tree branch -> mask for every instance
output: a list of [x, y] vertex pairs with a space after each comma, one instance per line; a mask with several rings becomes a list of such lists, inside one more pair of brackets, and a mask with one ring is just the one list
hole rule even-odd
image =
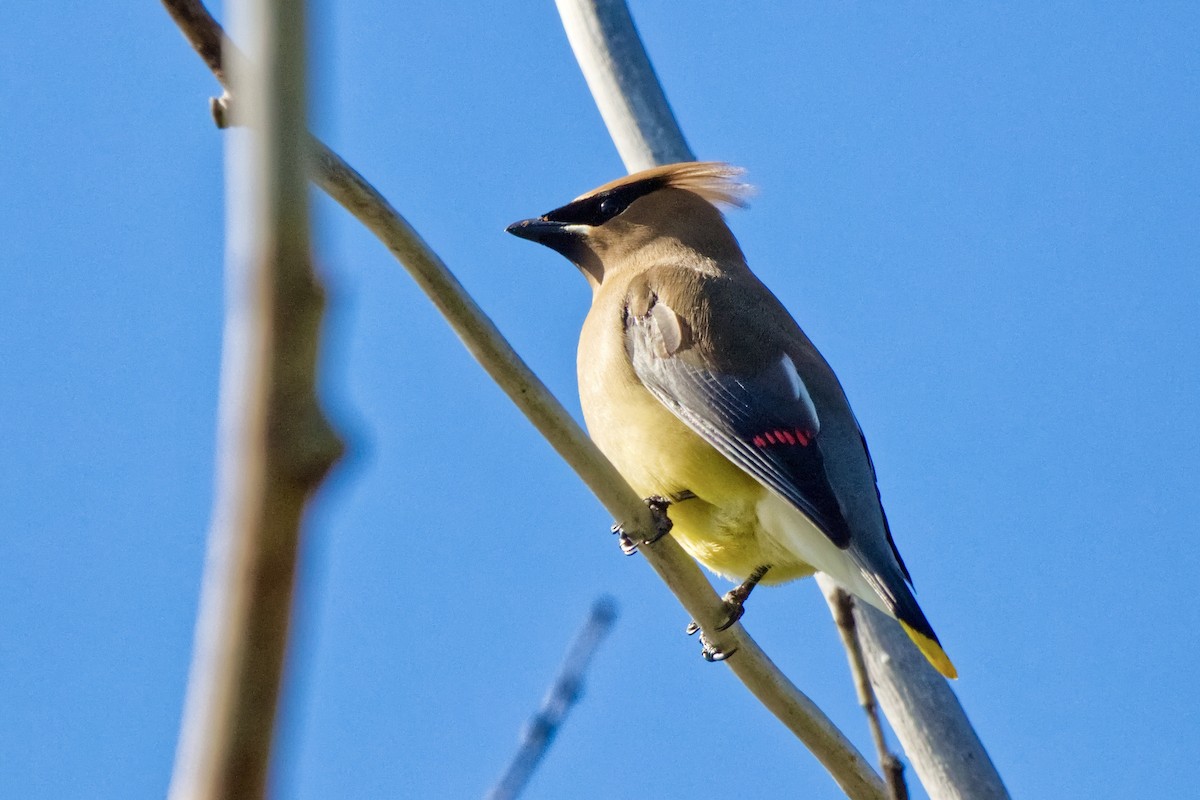
[[600, 643], [610, 630], [617, 617], [615, 601], [609, 597], [602, 597], [593, 604], [587, 620], [569, 649], [556, 678], [536, 714], [526, 726], [520, 746], [501, 778], [487, 796], [488, 800], [513, 800], [520, 794], [544, 756], [570, 710], [582, 695], [585, 673]]
[[696, 160], [676, 120], [637, 31], [627, 6], [623, 1], [596, 2], [573, 0], [556, 0], [556, 5], [573, 51], [612, 139], [629, 173], [665, 164]]
[[948, 682], [936, 673], [894, 620], [867, 604], [857, 604], [854, 611], [859, 636], [876, 696], [931, 800], [1009, 800], [1009, 795], [997, 771]]
[[[250, 0], [245, 11], [258, 70], [235, 67], [233, 75], [252, 125], [248, 140], [235, 144], [230, 192], [229, 235], [227, 306], [222, 370], [216, 495], [186, 704], [169, 796], [177, 800], [261, 797], [265, 795], [278, 696], [285, 659], [300, 534], [307, 503], [343, 449], [340, 441], [324, 418], [316, 397], [316, 366], [324, 295], [311, 264], [307, 176], [304, 0]], [[210, 31], [197, 42], [197, 51], [219, 69], [220, 31]]]
[[871, 686], [863, 652], [857, 633], [853, 610], [856, 604], [852, 595], [840, 588], [835, 588], [831, 595], [827, 595], [847, 656], [859, 703], [866, 715], [882, 773], [886, 783], [890, 800], [909, 800], [903, 776], [903, 763], [888, 749], [875, 697]]
[[[444, 316], [470, 352], [586, 484], [635, 542], [654, 539], [660, 523], [573, 419], [520, 358], [436, 254], [382, 196], [334, 152], [313, 137], [313, 181], [368, 228], [401, 263]], [[740, 624], [718, 631], [727, 616], [723, 603], [697, 565], [669, 535], [640, 548], [647, 561], [668, 586], [714, 646], [725, 652], [738, 651], [725, 662], [758, 699], [814, 753], [850, 798], [884, 800], [883, 784], [868, 762], [808, 697], [798, 690], [755, 643]], [[162, 0], [197, 51], [204, 57], [209, 42], [223, 39], [218, 24], [197, 0]]]

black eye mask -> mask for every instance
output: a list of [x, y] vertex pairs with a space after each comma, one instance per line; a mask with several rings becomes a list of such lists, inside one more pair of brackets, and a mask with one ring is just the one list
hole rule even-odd
[[569, 224], [581, 224], [593, 227], [600, 226], [624, 212], [634, 201], [665, 186], [666, 182], [660, 178], [652, 178], [632, 184], [618, 187], [583, 198], [544, 214], [544, 220]]

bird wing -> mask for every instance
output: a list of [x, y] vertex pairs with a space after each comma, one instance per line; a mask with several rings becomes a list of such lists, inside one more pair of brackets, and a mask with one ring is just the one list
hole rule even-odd
[[[861, 479], [879, 492], [866, 444], [847, 406], [854, 428], [839, 432], [836, 416], [828, 420], [823, 433], [818, 406], [830, 413], [828, 393], [806, 385], [796, 361], [804, 357], [804, 335], [792, 325], [790, 332], [776, 329], [760, 303], [746, 301], [744, 289], [740, 304], [729, 303], [729, 296], [713, 299], [724, 290], [709, 285], [709, 295], [666, 284], [660, 288], [681, 296], [671, 300], [706, 325], [698, 331], [647, 284], [630, 291], [624, 311], [625, 348], [637, 378], [654, 397], [718, 451], [807, 516], [850, 560], [876, 595], [935, 667], [948, 678], [958, 675], [907, 584], [912, 581], [897, 551], [880, 504], [880, 537], [873, 536], [869, 525], [852, 538], [846, 509], [831, 485], [830, 471], [840, 463], [844, 481], [848, 465], [861, 464]], [[712, 326], [713, 317], [721, 317], [721, 326]], [[814, 395], [826, 402], [814, 404]], [[763, 303], [775, 302], [759, 296]]]
[[814, 402], [790, 355], [783, 348], [753, 358], [757, 368], [744, 372], [722, 370], [696, 352], [689, 324], [657, 295], [651, 295], [643, 314], [627, 307], [625, 319], [626, 350], [638, 378], [650, 393], [714, 448], [807, 515], [834, 544], [843, 550], [850, 545], [851, 533], [839, 500], [827, 476], [822, 448], [821, 425]]

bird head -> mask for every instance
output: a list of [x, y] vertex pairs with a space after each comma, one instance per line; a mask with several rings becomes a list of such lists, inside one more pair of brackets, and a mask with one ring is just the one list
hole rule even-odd
[[750, 187], [737, 181], [743, 170], [718, 162], [682, 162], [639, 172], [603, 185], [539, 217], [516, 222], [505, 229], [511, 234], [551, 247], [577, 265], [596, 289], [606, 278], [630, 268], [647, 268], [662, 260], [685, 261], [689, 258], [725, 263], [732, 257], [743, 263], [742, 254], [719, 209], [720, 205], [744, 205]]

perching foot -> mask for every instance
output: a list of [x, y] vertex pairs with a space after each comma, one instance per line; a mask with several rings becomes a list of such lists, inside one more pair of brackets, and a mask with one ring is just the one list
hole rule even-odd
[[726, 593], [722, 598], [728, 614], [726, 621], [717, 628], [721, 631], [726, 630], [739, 620], [745, 612], [744, 605], [753, 590], [769, 570], [770, 564], [760, 566], [754, 570], [749, 577], [738, 586]]
[[633, 555], [642, 544], [653, 544], [671, 531], [672, 524], [666, 512], [672, 502], [666, 498], [656, 495], [648, 498], [644, 501], [651, 511], [654, 522], [654, 531], [652, 536], [640, 542], [635, 542], [624, 530], [620, 523], [614, 523], [611, 528], [611, 532], [618, 535], [618, 540], [622, 551], [626, 556]]
[[727, 659], [737, 652], [737, 648], [727, 651], [722, 651], [710, 642], [707, 639], [702, 633], [700, 639], [702, 647], [701, 655], [708, 662], [713, 663], [723, 661]]
[[[726, 593], [723, 597], [723, 601], [726, 611], [726, 618], [717, 628], [717, 632], [726, 630], [738, 621], [745, 612], [744, 605], [754, 588], [770, 569], [770, 565], [762, 565], [756, 569], [743, 583]], [[693, 635], [701, 629], [697, 622], [691, 621], [686, 629], [687, 635]], [[710, 660], [706, 654], [706, 659]]]

